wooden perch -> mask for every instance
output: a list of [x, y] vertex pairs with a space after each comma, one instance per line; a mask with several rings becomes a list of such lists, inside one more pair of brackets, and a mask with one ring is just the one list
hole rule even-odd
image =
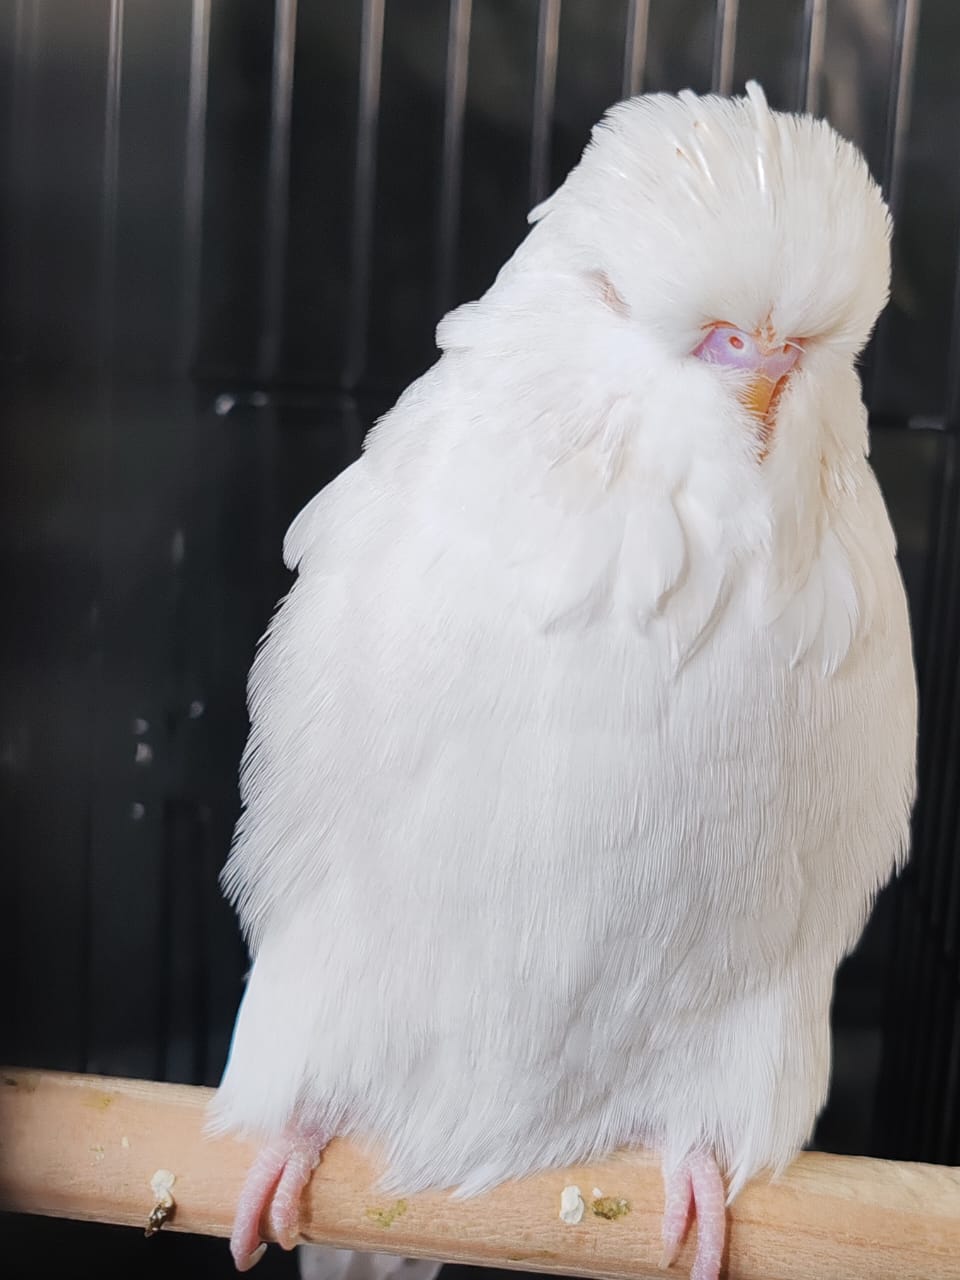
[[[150, 1184], [163, 1169], [175, 1175], [173, 1216], [163, 1229], [228, 1236], [233, 1210], [253, 1150], [239, 1141], [205, 1139], [201, 1128], [210, 1090], [119, 1079], [8, 1069], [0, 1074], [0, 1209], [145, 1227], [158, 1197]], [[595, 1166], [545, 1173], [467, 1201], [436, 1193], [392, 1201], [375, 1190], [376, 1166], [348, 1142], [334, 1142], [316, 1172], [303, 1205], [303, 1233], [307, 1241], [483, 1265], [593, 1277], [663, 1278], [658, 1268], [662, 1186], [655, 1156], [629, 1153]], [[939, 1280], [960, 1276], [960, 1169], [804, 1153], [775, 1186], [760, 1181], [746, 1189], [732, 1208], [727, 1280]], [[569, 1226], [558, 1217], [562, 1189], [577, 1185], [586, 1204], [581, 1222]], [[670, 1275], [687, 1280], [695, 1241], [690, 1238]]]

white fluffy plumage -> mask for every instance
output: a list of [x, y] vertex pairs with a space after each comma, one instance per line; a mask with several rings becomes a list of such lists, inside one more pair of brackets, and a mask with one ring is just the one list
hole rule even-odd
[[[744, 99], [650, 96], [616, 105], [487, 294], [444, 318], [437, 335], [443, 355], [371, 432], [363, 457], [309, 503], [288, 532], [284, 557], [300, 574], [263, 641], [250, 680], [251, 733], [242, 773], [243, 814], [225, 876], [255, 957], [212, 1123], [260, 1137], [303, 1124], [357, 1137], [384, 1157], [391, 1190], [449, 1187], [471, 1194], [502, 1180], [644, 1142], [660, 1149], [668, 1169], [704, 1146], [714, 1152], [733, 1196], [757, 1171], [782, 1169], [808, 1137], [829, 1085], [829, 1005], [836, 966], [857, 940], [873, 897], [905, 853], [914, 788], [916, 699], [907, 611], [889, 518], [867, 459], [866, 418], [854, 365], [888, 293], [888, 214], [859, 154], [822, 122], [770, 112], [755, 86]], [[802, 339], [803, 355], [780, 401], [766, 455], [729, 374], [691, 356], [705, 325], [719, 320]]]

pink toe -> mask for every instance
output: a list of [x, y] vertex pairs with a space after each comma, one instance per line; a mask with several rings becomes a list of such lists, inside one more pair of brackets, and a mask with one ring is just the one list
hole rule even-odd
[[231, 1253], [238, 1271], [248, 1271], [259, 1261], [266, 1247], [262, 1243], [261, 1223], [269, 1205], [269, 1220], [272, 1231], [284, 1248], [292, 1249], [298, 1242], [301, 1197], [328, 1139], [326, 1135], [312, 1133], [309, 1139], [302, 1135], [281, 1137], [261, 1150], [249, 1171], [238, 1201], [230, 1245]]
[[289, 1154], [271, 1203], [270, 1220], [274, 1234], [283, 1248], [288, 1250], [295, 1247], [300, 1237], [300, 1211], [302, 1195], [320, 1158], [321, 1147], [316, 1144], [295, 1146]]
[[700, 1153], [690, 1159], [689, 1164], [697, 1222], [697, 1249], [690, 1280], [719, 1280], [726, 1234], [726, 1217], [725, 1190], [722, 1177], [715, 1160], [710, 1156]]
[[668, 1176], [664, 1175], [665, 1193], [665, 1205], [662, 1223], [663, 1254], [660, 1265], [662, 1270], [669, 1268], [675, 1260], [685, 1234], [688, 1222], [691, 1197], [691, 1180], [688, 1168], [684, 1165]]
[[275, 1145], [271, 1145], [261, 1150], [248, 1173], [237, 1204], [230, 1244], [230, 1248], [237, 1270], [244, 1271], [251, 1269], [262, 1256], [260, 1225], [263, 1213], [283, 1169], [284, 1152]]

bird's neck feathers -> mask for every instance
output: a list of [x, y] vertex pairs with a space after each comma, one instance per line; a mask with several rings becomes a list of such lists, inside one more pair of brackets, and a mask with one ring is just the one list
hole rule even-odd
[[573, 513], [610, 502], [641, 501], [653, 490], [683, 495], [733, 536], [731, 545], [776, 551], [779, 543], [803, 544], [809, 554], [841, 496], [855, 488], [866, 471], [866, 428], [859, 381], [846, 354], [813, 348], [780, 406], [774, 437], [768, 449], [728, 396], [719, 396], [715, 379], [695, 361], [678, 359], [619, 311], [620, 301], [612, 283], [600, 272], [554, 258], [549, 242], [536, 247], [531, 236], [484, 297], [449, 314], [438, 329], [438, 342], [445, 352], [440, 371], [449, 407], [445, 430], [496, 459], [504, 486], [543, 487], [566, 497]]
[[[514, 561], [527, 556], [531, 577], [555, 585], [544, 596], [539, 622], [555, 626], [616, 610], [617, 592], [642, 557], [648, 561], [629, 606], [640, 623], [683, 602], [679, 584], [707, 574], [713, 617], [730, 598], [733, 584], [753, 582], [753, 597], [791, 659], [808, 653], [826, 667], [839, 665], [865, 618], [864, 603], [852, 585], [864, 572], [849, 516], [863, 489], [873, 483], [865, 458], [866, 431], [859, 381], [846, 355], [825, 349], [811, 351], [807, 372], [797, 376], [779, 408], [774, 441], [762, 460], [748, 426], [696, 362], [671, 360], [635, 326], [618, 322], [615, 299], [602, 299], [603, 278], [553, 262], [545, 245], [534, 273], [509, 263], [488, 295], [448, 316], [437, 335], [446, 352], [439, 371], [445, 387], [445, 449], [456, 462], [444, 468], [445, 484], [466, 486], [464, 497], [476, 509], [478, 476], [486, 474], [491, 519]], [[690, 623], [690, 637], [700, 636], [706, 613]], [[574, 574], [579, 546], [594, 548]], [[522, 552], [517, 548], [528, 535], [538, 544]], [[800, 610], [786, 611], [788, 599], [801, 600]]]

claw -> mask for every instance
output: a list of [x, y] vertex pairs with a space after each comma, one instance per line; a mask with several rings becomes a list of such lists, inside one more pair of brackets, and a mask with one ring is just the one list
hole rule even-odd
[[261, 1243], [254, 1251], [246, 1256], [241, 1258], [234, 1255], [235, 1267], [238, 1272], [245, 1272], [253, 1269], [261, 1259], [265, 1253], [267, 1247], [266, 1243]]

